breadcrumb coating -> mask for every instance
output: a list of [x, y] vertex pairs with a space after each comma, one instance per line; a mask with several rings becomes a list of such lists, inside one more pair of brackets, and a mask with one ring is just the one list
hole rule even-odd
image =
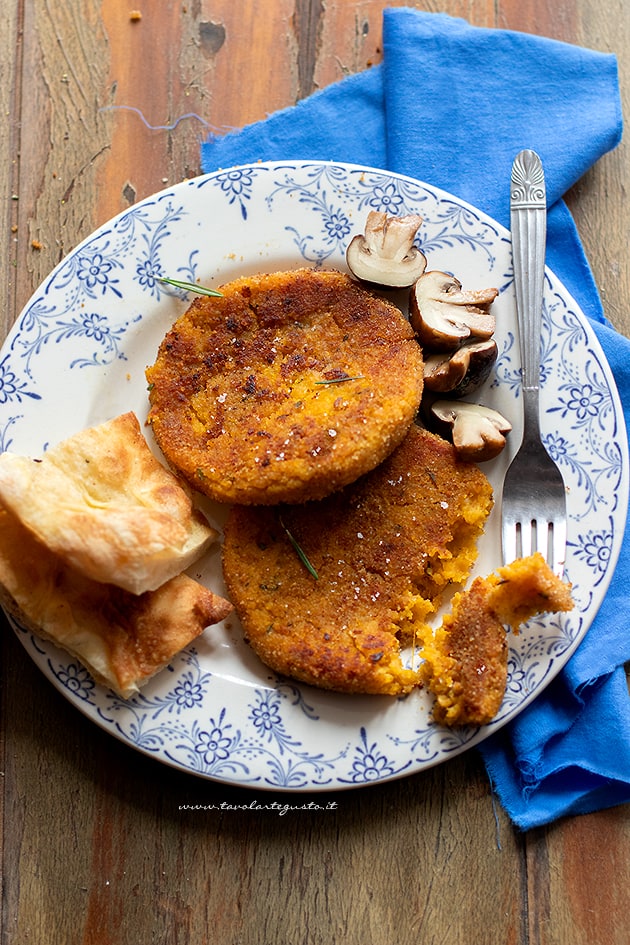
[[537, 614], [569, 611], [574, 607], [570, 586], [555, 576], [539, 552], [500, 568], [486, 578], [477, 578], [468, 591], [454, 595], [451, 612], [444, 617], [442, 624], [434, 634], [426, 634], [423, 639], [423, 673], [426, 684], [436, 698], [433, 714], [436, 720], [449, 725], [485, 725], [497, 714], [505, 693], [508, 651], [505, 626], [517, 633], [522, 624]]
[[[414, 666], [403, 666], [400, 646], [412, 642], [437, 607], [446, 588], [467, 578], [476, 556], [476, 544], [492, 505], [492, 490], [484, 474], [474, 465], [459, 461], [450, 443], [414, 425], [401, 445], [382, 465], [339, 493], [321, 501], [275, 508], [234, 506], [224, 528], [223, 567], [229, 593], [250, 644], [261, 660], [277, 672], [320, 687], [341, 691], [396, 695], [408, 692], [423, 681], [418, 658]], [[310, 571], [296, 552], [296, 544], [312, 567]]]
[[423, 355], [407, 320], [398, 308], [365, 289], [340, 272], [302, 269], [242, 278], [221, 287], [222, 298], [198, 297], [169, 331], [160, 346], [155, 364], [147, 370], [151, 408], [148, 419], [158, 444], [170, 465], [198, 490], [218, 501], [245, 504], [272, 504], [319, 499], [348, 484], [375, 467], [401, 443], [417, 412], [423, 389]]

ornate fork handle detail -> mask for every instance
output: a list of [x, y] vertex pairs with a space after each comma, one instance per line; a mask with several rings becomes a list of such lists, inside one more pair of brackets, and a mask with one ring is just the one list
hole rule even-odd
[[538, 391], [540, 379], [540, 350], [546, 233], [546, 196], [544, 174], [540, 159], [534, 151], [524, 149], [516, 158], [513, 165], [511, 183], [511, 216], [512, 248], [514, 260], [516, 300], [521, 348], [522, 382], [525, 403], [527, 408], [527, 391]]
[[519, 153], [513, 163], [511, 181], [511, 205], [512, 209], [524, 207], [546, 207], [546, 195], [544, 173], [540, 159], [532, 150], [526, 150]]

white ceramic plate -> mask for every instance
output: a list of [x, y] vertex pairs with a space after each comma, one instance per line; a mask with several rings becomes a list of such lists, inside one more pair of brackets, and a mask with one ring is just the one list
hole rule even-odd
[[[499, 224], [452, 196], [415, 180], [372, 169], [325, 163], [290, 162], [244, 166], [187, 181], [139, 203], [95, 232], [57, 267], [26, 306], [0, 355], [0, 448], [34, 456], [70, 434], [133, 408], [142, 423], [148, 408], [144, 368], [153, 361], [162, 336], [191, 300], [157, 280], [162, 275], [212, 286], [249, 273], [313, 265], [345, 269], [345, 248], [354, 234], [362, 232], [368, 211], [419, 212], [424, 219], [419, 236], [430, 267], [454, 272], [466, 288], [498, 287], [496, 336], [500, 351], [495, 381], [484, 390], [483, 399], [514, 422], [509, 448], [485, 469], [499, 497], [503, 474], [520, 438], [519, 358], [515, 327], [509, 235]], [[440, 763], [475, 744], [516, 716], [561, 669], [588, 629], [603, 599], [620, 549], [627, 507], [628, 463], [626, 435], [614, 381], [590, 326], [550, 271], [546, 276], [543, 351], [542, 425], [545, 442], [560, 465], [568, 488], [569, 542], [566, 572], [573, 584], [576, 608], [572, 614], [532, 621], [510, 644], [508, 692], [495, 722], [483, 729], [448, 730], [431, 722], [429, 696], [419, 691], [403, 699], [338, 695], [295, 684], [270, 674], [243, 642], [236, 619], [209, 630], [147, 686], [142, 695], [126, 702], [97, 685], [76, 661], [13, 624], [25, 648], [43, 672], [80, 711], [124, 742], [173, 766], [220, 782], [286, 791], [341, 789], [392, 779]], [[487, 573], [500, 564], [500, 509], [496, 507], [482, 540], [475, 573]], [[223, 593], [218, 548], [189, 572]], [[220, 528], [223, 509], [208, 505], [211, 518]]]

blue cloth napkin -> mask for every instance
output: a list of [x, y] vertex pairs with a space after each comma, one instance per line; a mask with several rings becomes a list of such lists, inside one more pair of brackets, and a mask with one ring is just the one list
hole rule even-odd
[[[561, 197], [599, 157], [619, 143], [622, 125], [615, 57], [528, 34], [474, 27], [461, 19], [404, 8], [391, 8], [383, 13], [383, 61], [381, 65], [344, 79], [298, 103], [240, 131], [209, 139], [201, 146], [204, 172], [260, 160], [320, 159], [371, 165], [419, 178], [461, 197], [509, 227], [509, 203], [505, 190], [514, 156], [524, 147], [536, 149], [544, 162], [549, 204], [548, 263], [576, 299], [594, 327], [614, 372], [628, 421], [630, 405], [630, 342], [615, 332], [604, 316], [599, 296], [572, 219]], [[553, 683], [515, 721], [482, 744], [480, 748], [495, 791], [515, 824], [524, 830], [565, 816], [630, 801], [630, 704], [623, 666], [630, 656], [625, 590], [630, 580], [630, 542], [626, 542], [607, 597], [582, 645]]]

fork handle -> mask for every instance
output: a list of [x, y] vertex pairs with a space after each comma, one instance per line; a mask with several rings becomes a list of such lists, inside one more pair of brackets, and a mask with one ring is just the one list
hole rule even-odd
[[543, 167], [539, 157], [533, 150], [523, 150], [516, 157], [512, 167], [510, 200], [512, 247], [518, 328], [520, 338], [523, 394], [526, 404], [536, 401], [540, 383], [540, 364], [542, 311], [546, 242], [546, 193]]

